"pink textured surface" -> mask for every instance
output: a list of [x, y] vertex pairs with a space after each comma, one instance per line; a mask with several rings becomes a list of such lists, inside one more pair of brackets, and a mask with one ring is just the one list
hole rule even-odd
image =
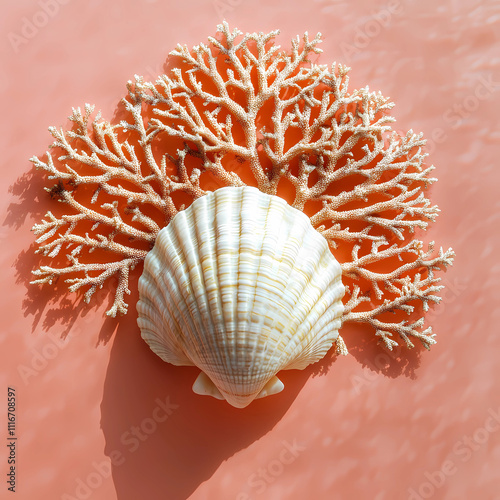
[[[370, 2], [330, 0], [276, 2], [240, 0], [184, 1], [22, 0], [2, 10], [0, 90], [4, 125], [1, 136], [1, 240], [2, 286], [0, 346], [1, 374], [0, 428], [6, 432], [6, 387], [17, 390], [17, 499], [157, 500], [250, 499], [490, 499], [499, 498], [500, 442], [500, 383], [497, 354], [500, 344], [498, 237], [500, 175], [498, 170], [500, 69], [500, 4], [494, 0], [440, 1], [393, 0]], [[385, 352], [354, 327], [343, 332], [350, 354], [338, 359], [332, 357], [302, 372], [284, 372], [285, 392], [239, 411], [212, 399], [195, 396], [190, 389], [197, 370], [169, 366], [153, 355], [140, 338], [133, 306], [128, 316], [118, 321], [103, 318], [107, 303], [84, 309], [74, 296], [27, 287], [35, 260], [29, 228], [48, 208], [38, 180], [31, 177], [28, 157], [43, 154], [49, 142], [48, 125], [64, 126], [71, 107], [93, 102], [109, 118], [125, 90], [125, 82], [136, 73], [151, 78], [160, 72], [168, 52], [179, 42], [192, 45], [206, 40], [222, 17], [245, 32], [281, 29], [280, 44], [288, 47], [289, 39], [305, 30], [324, 33], [322, 63], [341, 62], [351, 65], [351, 88], [367, 85], [393, 98], [398, 129], [424, 131], [439, 181], [432, 189], [432, 198], [443, 211], [426, 238], [456, 249], [457, 261], [443, 279], [448, 286], [442, 305], [429, 314], [439, 342], [430, 352]], [[1, 498], [8, 498], [6, 447], [1, 446]]]

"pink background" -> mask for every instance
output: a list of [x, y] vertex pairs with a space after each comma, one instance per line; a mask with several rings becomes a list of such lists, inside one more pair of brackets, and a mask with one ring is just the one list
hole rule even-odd
[[[3, 125], [1, 136], [1, 242], [2, 286], [0, 345], [1, 372], [0, 425], [2, 440], [6, 430], [7, 386], [17, 390], [17, 499], [195, 499], [450, 499], [498, 499], [500, 460], [499, 286], [498, 233], [500, 210], [498, 156], [500, 141], [500, 4], [493, 0], [388, 0], [384, 1], [300, 0], [134, 1], [20, 0], [4, 4], [2, 11], [0, 85]], [[104, 294], [90, 307], [82, 307], [81, 297], [28, 286], [30, 271], [36, 264], [29, 227], [49, 208], [38, 178], [32, 176], [28, 157], [43, 154], [51, 140], [48, 125], [65, 126], [71, 107], [93, 102], [110, 118], [127, 82], [136, 73], [154, 79], [177, 42], [193, 45], [206, 40], [223, 17], [243, 31], [281, 30], [279, 41], [286, 48], [295, 34], [323, 32], [321, 63], [338, 61], [352, 66], [351, 88], [367, 85], [393, 98], [398, 129], [424, 131], [439, 180], [431, 195], [443, 212], [426, 237], [457, 251], [456, 264], [443, 278], [448, 287], [441, 306], [428, 314], [439, 340], [430, 353], [420, 351], [387, 353], [354, 327], [342, 331], [350, 352], [347, 357], [327, 359], [302, 372], [284, 372], [285, 392], [239, 411], [215, 400], [195, 396], [190, 388], [198, 370], [169, 366], [153, 355], [140, 338], [134, 310], [118, 321], [103, 318], [107, 306]], [[5, 481], [7, 466], [6, 447], [0, 446], [1, 497], [9, 498]], [[133, 437], [134, 428], [141, 429], [140, 439]]]

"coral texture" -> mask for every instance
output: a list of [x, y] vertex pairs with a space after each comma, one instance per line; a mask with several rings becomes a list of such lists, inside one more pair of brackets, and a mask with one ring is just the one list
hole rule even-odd
[[[424, 313], [431, 303], [439, 302], [440, 279], [435, 272], [453, 263], [453, 250], [434, 250], [434, 244], [415, 240], [415, 229], [426, 229], [439, 211], [424, 195], [425, 188], [437, 179], [428, 176], [434, 167], [425, 165], [424, 138], [411, 130], [403, 136], [390, 129], [393, 119], [388, 113], [393, 104], [386, 98], [365, 88], [348, 91], [348, 68], [336, 63], [330, 66], [316, 64], [309, 59], [319, 53], [320, 35], [293, 39], [290, 52], [283, 52], [273, 41], [279, 32], [243, 34], [224, 23], [218, 27], [218, 36], [191, 49], [180, 45], [170, 54], [172, 69], [151, 83], [138, 76], [127, 84], [128, 94], [122, 101], [122, 120], [111, 123], [94, 114], [94, 106], [73, 109], [71, 130], [49, 128], [55, 140], [45, 159], [32, 158], [34, 165], [56, 182], [46, 190], [64, 206], [47, 214], [34, 228], [40, 253], [54, 260], [38, 268], [36, 283], [50, 283], [63, 275], [73, 291], [84, 288], [86, 301], [112, 276], [118, 280], [109, 316], [126, 313], [130, 270], [142, 262], [154, 243], [158, 231], [194, 200], [219, 187], [251, 185], [268, 194], [280, 196], [309, 216], [313, 227], [325, 237], [341, 266], [347, 290], [343, 320], [368, 323], [389, 350], [401, 340], [410, 348], [416, 338], [427, 348], [436, 342], [432, 330], [424, 325]], [[345, 345], [339, 336], [337, 351], [345, 353]]]

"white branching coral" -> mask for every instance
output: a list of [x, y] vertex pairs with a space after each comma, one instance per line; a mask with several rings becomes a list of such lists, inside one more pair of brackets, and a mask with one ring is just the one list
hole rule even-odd
[[[289, 54], [273, 43], [278, 32], [244, 34], [223, 24], [218, 27], [218, 36], [191, 49], [179, 45], [171, 54], [178, 66], [151, 83], [138, 76], [127, 84], [128, 94], [123, 100], [123, 120], [113, 124], [93, 114], [94, 107], [72, 109], [72, 130], [49, 129], [55, 140], [46, 159], [32, 158], [34, 165], [56, 182], [48, 191], [64, 205], [60, 213], [49, 212], [44, 220], [34, 226], [40, 253], [53, 259], [52, 264], [40, 266], [35, 283], [50, 283], [62, 275], [66, 277], [72, 291], [84, 288], [86, 301], [111, 276], [119, 279], [109, 316], [126, 313], [130, 270], [141, 263], [154, 244], [158, 231], [195, 199], [219, 187], [251, 185], [268, 194], [280, 196], [309, 216], [313, 226], [325, 237], [342, 266], [347, 288], [344, 321], [367, 322], [389, 350], [401, 339], [410, 348], [416, 338], [427, 348], [435, 342], [431, 327], [424, 328], [424, 312], [440, 299], [437, 271], [453, 263], [452, 249], [435, 251], [433, 242], [427, 246], [413, 236], [416, 229], [424, 230], [436, 217], [439, 209], [424, 196], [424, 189], [437, 179], [428, 176], [434, 167], [425, 165], [424, 138], [410, 130], [404, 137], [391, 130], [393, 119], [388, 113], [393, 104], [386, 98], [367, 89], [348, 91], [348, 68], [339, 64], [321, 65], [309, 61], [311, 56], [319, 53], [320, 35], [293, 40]], [[338, 353], [346, 351], [342, 339], [337, 342]]]

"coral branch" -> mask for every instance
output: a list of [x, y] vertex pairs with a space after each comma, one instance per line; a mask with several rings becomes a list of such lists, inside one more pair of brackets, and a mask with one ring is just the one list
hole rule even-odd
[[[416, 304], [426, 311], [430, 303], [439, 303], [439, 278], [434, 274], [453, 263], [453, 250], [435, 252], [432, 242], [424, 252], [422, 242], [413, 238], [416, 230], [425, 230], [440, 212], [423, 193], [437, 179], [430, 177], [433, 167], [425, 164], [424, 138], [411, 130], [403, 137], [392, 130], [391, 101], [367, 88], [349, 91], [349, 67], [335, 63], [330, 66], [316, 64], [310, 59], [320, 53], [320, 34], [293, 39], [288, 54], [273, 42], [279, 32], [244, 34], [224, 23], [218, 26], [218, 35], [192, 48], [179, 45], [171, 53], [178, 66], [151, 83], [138, 76], [127, 84], [128, 95], [122, 101], [124, 117], [115, 125], [94, 114], [94, 106], [73, 109], [71, 130], [49, 128], [55, 142], [45, 160], [31, 158], [36, 168], [43, 170], [54, 183], [47, 191], [61, 203], [62, 216], [53, 210], [34, 228], [40, 253], [50, 259], [64, 253], [69, 263], [42, 267], [36, 271], [37, 283], [51, 282], [61, 276], [69, 277], [70, 290], [86, 289], [85, 301], [113, 275], [119, 282], [109, 314], [125, 313], [130, 270], [142, 261], [154, 243], [158, 231], [193, 200], [219, 187], [252, 184], [267, 194], [280, 195], [291, 190], [290, 204], [308, 214], [313, 225], [326, 239], [341, 263], [348, 284], [344, 320], [371, 324], [383, 344], [392, 349], [398, 337], [410, 348], [416, 338], [427, 348], [436, 341], [430, 327], [425, 328], [423, 317], [403, 320], [398, 316], [417, 314]], [[345, 343], [339, 336], [337, 352], [346, 353]], [[393, 321], [386, 318], [396, 311]]]
[[[441, 299], [436, 293], [442, 289], [443, 285], [438, 285], [440, 278], [434, 277], [434, 271], [453, 264], [454, 252], [449, 248], [445, 253], [441, 248], [437, 256], [433, 256], [434, 250], [434, 244], [430, 243], [427, 252], [422, 252], [422, 242], [415, 240], [402, 247], [395, 245], [379, 252], [376, 244], [372, 248], [372, 252], [362, 257], [358, 257], [359, 246], [354, 247], [352, 261], [342, 265], [344, 275], [357, 279], [361, 278], [370, 283], [372, 292], [379, 301], [388, 293], [392, 298], [387, 298], [367, 311], [354, 311], [361, 303], [370, 301], [370, 293], [362, 294], [359, 286], [355, 285], [349, 300], [345, 306], [343, 321], [366, 322], [372, 326], [387, 348], [391, 349], [397, 342], [390, 338], [393, 334], [398, 334], [409, 348], [414, 346], [409, 337], [414, 337], [421, 341], [426, 348], [435, 342], [431, 326], [422, 331], [424, 320], [423, 316], [412, 323], [405, 320], [400, 322], [391, 322], [379, 319], [382, 314], [399, 310], [409, 315], [414, 312], [415, 306], [411, 304], [420, 301], [424, 312], [429, 310], [429, 303], [439, 303]], [[405, 253], [413, 253], [418, 256], [415, 260], [405, 263], [389, 272], [377, 272], [369, 270], [366, 266], [395, 257], [400, 257]], [[421, 271], [413, 274], [408, 273], [417, 270]], [[424, 273], [427, 277], [422, 279]]]

